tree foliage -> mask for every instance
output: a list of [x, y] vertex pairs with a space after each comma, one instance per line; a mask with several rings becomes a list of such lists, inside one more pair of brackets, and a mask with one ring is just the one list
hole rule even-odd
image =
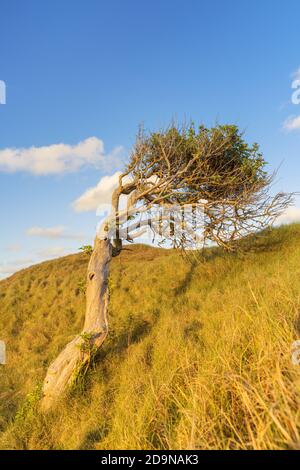
[[[238, 239], [252, 232], [260, 230], [273, 223], [280, 214], [292, 201], [292, 195], [281, 193], [271, 196], [270, 187], [275, 175], [269, 175], [266, 170], [266, 163], [257, 143], [249, 145], [245, 140], [242, 132], [234, 125], [218, 125], [209, 129], [202, 125], [197, 128], [193, 124], [183, 127], [172, 125], [158, 132], [139, 132], [125, 172], [120, 178], [120, 183], [113, 199], [116, 218], [117, 235], [114, 240], [120, 248], [120, 239], [131, 241], [138, 235], [134, 232], [148, 225], [153, 232], [154, 236], [158, 234], [182, 249], [204, 247], [207, 243], [212, 241], [229, 250], [236, 249]], [[155, 207], [161, 211], [155, 221], [152, 216], [142, 222], [129, 225], [128, 221], [145, 213]], [[129, 203], [126, 214], [119, 211], [118, 202], [121, 194], [127, 194]], [[177, 208], [188, 205], [194, 209], [183, 219]], [[172, 224], [182, 228], [175, 234], [170, 228], [170, 214], [174, 206]], [[201, 213], [195, 209], [202, 207]]]

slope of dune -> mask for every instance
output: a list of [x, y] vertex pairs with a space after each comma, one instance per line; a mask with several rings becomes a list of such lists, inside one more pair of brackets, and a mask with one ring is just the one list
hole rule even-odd
[[110, 283], [110, 335], [89, 371], [47, 417], [39, 414], [40, 387], [48, 364], [74, 335], [81, 330], [83, 322], [85, 274], [88, 258], [85, 254], [73, 255], [28, 268], [0, 282], [0, 338], [7, 343], [7, 364], [0, 367], [0, 449], [187, 449], [193, 448], [220, 449], [300, 449], [300, 368], [291, 363], [291, 343], [299, 337], [300, 287], [300, 226], [293, 225], [272, 230], [246, 243], [253, 248], [247, 254], [233, 255], [221, 253], [215, 249], [207, 251], [204, 260], [191, 264], [176, 251], [151, 248], [146, 246], [129, 246], [112, 264]]

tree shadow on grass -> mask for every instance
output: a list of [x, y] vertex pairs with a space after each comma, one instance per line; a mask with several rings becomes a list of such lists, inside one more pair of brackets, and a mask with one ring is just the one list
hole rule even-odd
[[[110, 379], [111, 373], [115, 372], [108, 367], [110, 361], [109, 356], [112, 355], [117, 355], [121, 359], [122, 354], [132, 345], [141, 341], [150, 333], [152, 326], [150, 323], [144, 320], [134, 320], [136, 322], [132, 328], [124, 328], [123, 332], [113, 336], [106, 346], [101, 350], [100, 350], [95, 358], [95, 366], [97, 369], [97, 374], [101, 374], [106, 383]], [[99, 418], [100, 422], [98, 426], [86, 433], [79, 448], [81, 450], [85, 450], [94, 449], [96, 443], [103, 441], [110, 431], [110, 424], [104, 413]], [[85, 386], [85, 392], [88, 393], [90, 391], [92, 384], [93, 371], [89, 371]], [[106, 391], [107, 401], [114, 400], [114, 394], [110, 391]], [[147, 352], [151, 355], [151, 350]]]
[[299, 313], [297, 318], [296, 319], [294, 323], [294, 328], [296, 333], [299, 338], [300, 334], [300, 313]]
[[104, 422], [104, 424], [101, 424], [85, 434], [82, 442], [79, 447], [79, 450], [94, 450], [95, 446], [95, 444], [101, 442], [108, 434], [110, 429], [108, 425]]
[[85, 393], [88, 393], [92, 385], [95, 372], [102, 377], [105, 382], [108, 382], [113, 372], [110, 367], [110, 364], [112, 357], [117, 356], [121, 362], [123, 356], [130, 346], [143, 340], [150, 332], [153, 325], [151, 323], [144, 320], [135, 320], [136, 322], [133, 327], [124, 328], [121, 332], [115, 333], [112, 331], [106, 340], [102, 348], [98, 351], [93, 359], [93, 363], [91, 368], [87, 370], [87, 374], [84, 378], [84, 384], [80, 384], [84, 389]]
[[180, 282], [179, 286], [174, 289], [175, 295], [180, 295], [185, 293], [188, 289], [190, 285], [196, 268], [198, 264], [197, 262], [193, 262], [190, 266], [190, 268], [187, 273], [185, 277], [181, 283]]
[[121, 333], [114, 337], [108, 349], [107, 353], [113, 352], [115, 354], [119, 355], [131, 345], [140, 342], [146, 336], [150, 333], [152, 325], [145, 320], [135, 320], [135, 324], [124, 329]]

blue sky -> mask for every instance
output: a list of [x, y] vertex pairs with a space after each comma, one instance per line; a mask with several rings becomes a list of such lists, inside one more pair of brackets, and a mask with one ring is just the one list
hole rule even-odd
[[[121, 169], [135, 137], [139, 123], [143, 122], [146, 128], [153, 129], [166, 125], [172, 119], [189, 119], [211, 125], [217, 122], [238, 124], [246, 133], [247, 140], [259, 142], [272, 171], [281, 164], [276, 190], [296, 191], [300, 189], [299, 173], [300, 105], [292, 103], [292, 84], [300, 75], [300, 2], [295, 0], [242, 0], [205, 1], [197, 0], [109, 0], [53, 0], [46, 2], [35, 0], [2, 0], [0, 4], [0, 79], [6, 83], [6, 105], [0, 104], [0, 189], [1, 193], [0, 276], [5, 276], [22, 267], [61, 254], [75, 251], [84, 243], [91, 243], [97, 222], [94, 207], [96, 198], [106, 197], [112, 180], [101, 177], [114, 174]], [[299, 211], [294, 210], [290, 219], [300, 219]], [[98, 189], [85, 195], [88, 188], [95, 188], [99, 182]]]

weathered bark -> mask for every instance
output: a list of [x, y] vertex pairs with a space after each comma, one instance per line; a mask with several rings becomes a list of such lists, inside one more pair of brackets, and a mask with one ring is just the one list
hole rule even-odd
[[43, 395], [41, 406], [44, 411], [48, 410], [63, 393], [73, 382], [76, 375], [81, 368], [88, 364], [90, 360], [90, 350], [94, 353], [100, 348], [108, 333], [108, 323], [107, 316], [108, 312], [109, 292], [108, 283], [110, 262], [112, 258], [112, 246], [110, 240], [101, 240], [96, 238], [92, 255], [88, 267], [87, 277], [86, 308], [85, 323], [81, 334], [77, 335], [64, 349], [49, 367], [43, 386]]

